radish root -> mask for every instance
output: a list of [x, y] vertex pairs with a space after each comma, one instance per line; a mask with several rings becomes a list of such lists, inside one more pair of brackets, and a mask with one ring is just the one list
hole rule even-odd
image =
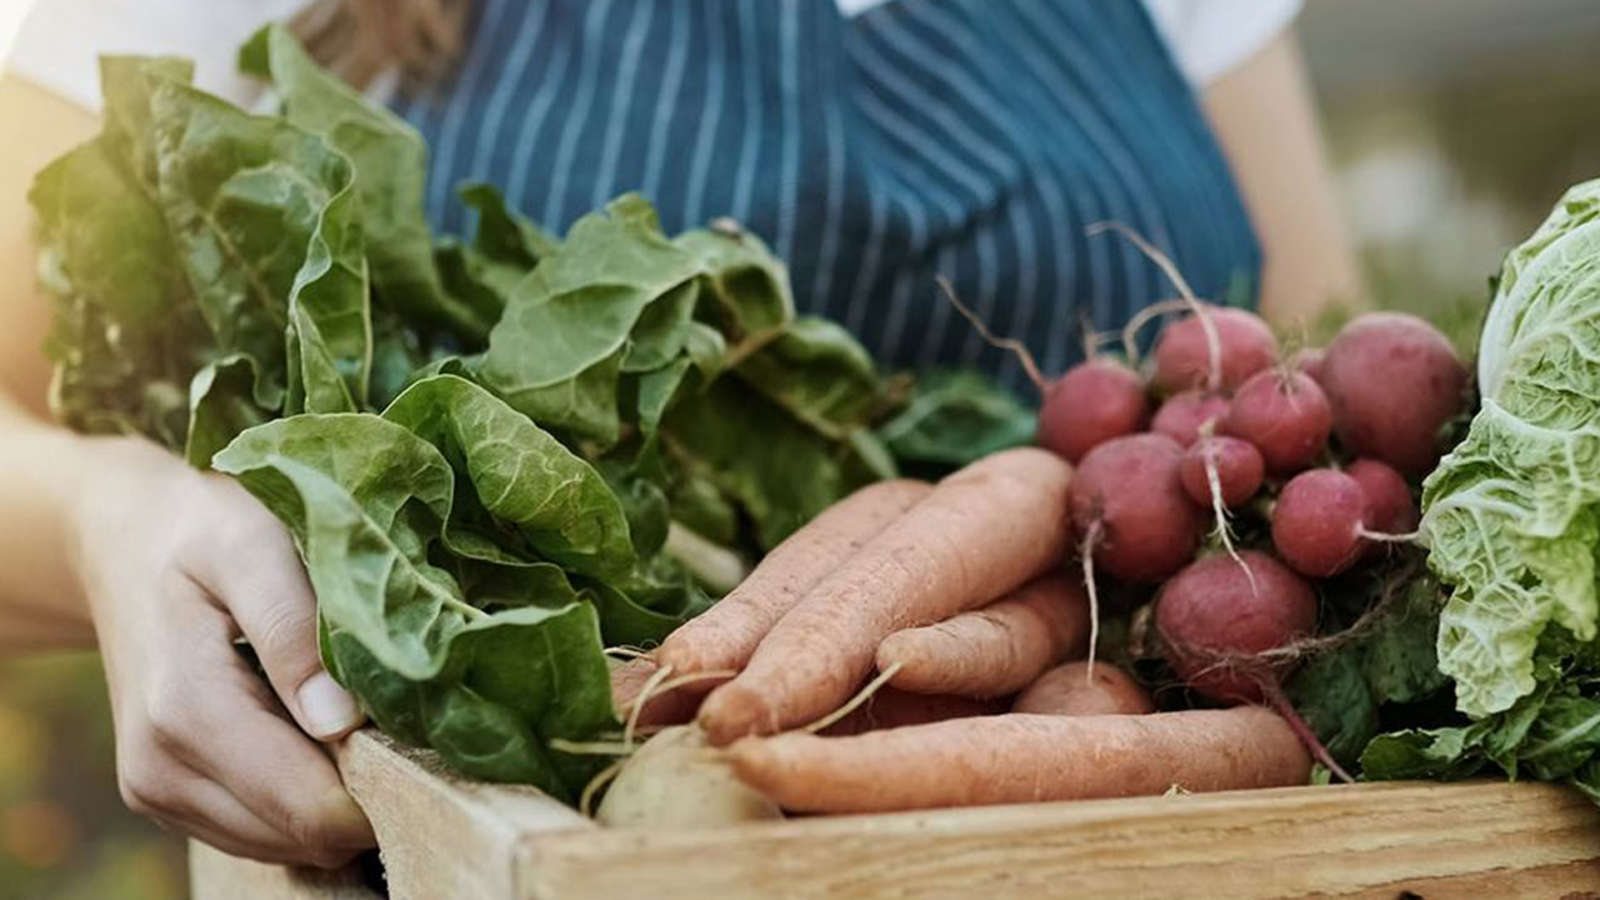
[[1042, 393], [1046, 391], [1048, 384], [1034, 357], [1023, 342], [1014, 338], [1005, 338], [995, 335], [976, 313], [963, 304], [958, 298], [950, 281], [944, 275], [936, 275], [935, 280], [949, 302], [974, 328], [985, 342], [996, 348], [1008, 351], [1015, 355], [1027, 376]]
[[1397, 534], [1393, 534], [1370, 531], [1363, 526], [1358, 526], [1357, 535], [1364, 539], [1377, 542], [1400, 543], [1416, 543], [1423, 533], [1419, 530]]
[[895, 662], [881, 672], [842, 706], [798, 730], [814, 734], [838, 722], [866, 702], [894, 676], [902, 668], [903, 662]]
[[670, 675], [673, 668], [669, 665], [664, 665], [651, 674], [643, 686], [631, 706], [622, 738], [624, 744], [631, 744], [643, 709], [649, 700], [661, 690], [660, 686]]
[[1152, 304], [1141, 309], [1132, 316], [1122, 330], [1121, 336], [1124, 352], [1133, 366], [1138, 366], [1137, 334], [1151, 319], [1192, 308], [1186, 299], [1169, 299]]
[[1088, 526], [1080, 547], [1085, 589], [1089, 607], [1089, 632], [1086, 658], [1085, 683], [1091, 687], [1094, 683], [1094, 669], [1100, 625], [1099, 602], [1094, 569], [1093, 552], [1103, 533], [1101, 521], [1097, 519]]
[[653, 652], [629, 645], [618, 645], [618, 646], [603, 648], [603, 654], [623, 659], [653, 659]]
[[1344, 783], [1354, 783], [1355, 779], [1336, 761], [1325, 745], [1294, 708], [1279, 684], [1270, 678], [1263, 678], [1261, 682], [1261, 688], [1269, 706], [1283, 718], [1313, 757]]
[[[1244, 561], [1234, 546], [1228, 522], [1228, 511], [1223, 503], [1220, 479], [1215, 452], [1203, 452], [1202, 461], [1212, 502], [1212, 509], [1215, 520], [1214, 534], [1227, 554], [1244, 573], [1252, 591], [1252, 596], [1259, 596], [1259, 588], [1253, 571]], [[1202, 425], [1200, 433], [1201, 439], [1209, 437], [1214, 429], [1211, 420]], [[1206, 451], [1214, 449], [1207, 446]]]
[[550, 738], [547, 742], [552, 749], [572, 755], [582, 755], [629, 756], [637, 749], [635, 745], [612, 741], [571, 741], [560, 738]]
[[588, 818], [593, 818], [594, 812], [594, 797], [601, 789], [617, 777], [628, 762], [630, 758], [623, 758], [612, 763], [595, 775], [585, 786], [580, 795], [578, 807], [581, 814]]
[[1132, 229], [1120, 222], [1109, 221], [1091, 224], [1086, 230], [1086, 235], [1093, 236], [1109, 231], [1113, 231], [1132, 243], [1172, 281], [1186, 305], [1190, 307], [1199, 319], [1206, 338], [1209, 363], [1206, 386], [1210, 390], [1218, 390], [1222, 382], [1222, 359], [1219, 333], [1204, 306], [1181, 273], [1172, 259]]

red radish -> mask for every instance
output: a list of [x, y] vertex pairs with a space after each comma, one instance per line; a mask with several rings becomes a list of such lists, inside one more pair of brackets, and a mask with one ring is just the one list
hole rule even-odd
[[1353, 320], [1342, 329], [1328, 348], [1319, 381], [1326, 391], [1341, 444], [1351, 454], [1379, 459], [1406, 475], [1417, 476], [1429, 471], [1440, 457], [1440, 429], [1461, 411], [1469, 374], [1446, 338], [1426, 322], [1412, 315], [1393, 313], [1368, 313]]
[[1286, 363], [1289, 369], [1303, 372], [1320, 383], [1326, 354], [1322, 348], [1304, 347], [1292, 354]]
[[[1013, 353], [1026, 374], [1043, 396], [1036, 432], [1036, 444], [1075, 464], [1093, 447], [1111, 438], [1142, 431], [1150, 418], [1150, 404], [1142, 378], [1133, 369], [1113, 359], [1097, 356], [1075, 366], [1053, 381], [1047, 380], [1025, 344], [1015, 339], [999, 337], [992, 332], [982, 318], [961, 302], [949, 281], [940, 275], [934, 278], [949, 302], [990, 345]], [[1086, 355], [1092, 356], [1095, 342], [1091, 336], [1086, 345]]]
[[1062, 664], [1043, 673], [1015, 699], [1011, 712], [1078, 716], [1119, 714], [1140, 715], [1155, 712], [1155, 706], [1148, 692], [1123, 670], [1109, 663], [1080, 661]]
[[[1208, 387], [1230, 391], [1256, 373], [1273, 365], [1279, 354], [1278, 342], [1264, 320], [1247, 310], [1201, 304], [1201, 311], [1190, 317], [1167, 325], [1160, 334], [1154, 349], [1155, 368], [1154, 383], [1160, 390], [1169, 392]], [[1208, 384], [1212, 370], [1210, 346], [1201, 315], [1207, 316], [1215, 329], [1220, 355], [1220, 382], [1214, 385]]]
[[1374, 459], [1359, 459], [1345, 467], [1344, 471], [1361, 485], [1367, 501], [1367, 513], [1364, 519], [1366, 527], [1378, 532], [1397, 534], [1409, 532], [1418, 526], [1419, 514], [1408, 484], [1398, 472], [1386, 464]]
[[[1403, 477], [1390, 466], [1376, 459], [1357, 459], [1343, 470], [1361, 485], [1366, 500], [1365, 527], [1373, 531], [1393, 535], [1405, 535], [1418, 527], [1419, 513], [1409, 487]], [[1380, 549], [1381, 543], [1369, 543], [1367, 550], [1369, 556]]]
[[1196, 442], [1204, 425], [1219, 421], [1228, 412], [1229, 400], [1219, 393], [1196, 390], [1187, 390], [1171, 396], [1158, 409], [1151, 422], [1151, 430], [1170, 437], [1186, 448]]
[[1301, 574], [1313, 577], [1326, 577], [1339, 573], [1355, 562], [1363, 552], [1364, 519], [1367, 513], [1367, 498], [1360, 484], [1348, 474], [1332, 469], [1314, 469], [1298, 474], [1283, 487], [1272, 511], [1272, 534], [1274, 546], [1284, 561]]
[[1209, 507], [1213, 504], [1208, 461], [1216, 474], [1222, 505], [1228, 508], [1240, 506], [1254, 496], [1261, 486], [1264, 478], [1264, 462], [1260, 451], [1252, 444], [1242, 439], [1224, 435], [1202, 437], [1185, 452], [1180, 462], [1180, 476], [1184, 489], [1196, 503]]
[[1165, 646], [1167, 660], [1189, 687], [1213, 699], [1229, 702], [1257, 702], [1263, 698], [1263, 686], [1283, 676], [1292, 663], [1248, 663], [1233, 658], [1284, 647], [1313, 633], [1317, 618], [1317, 596], [1305, 581], [1269, 555], [1249, 549], [1239, 551], [1237, 560], [1224, 555], [1203, 556], [1166, 582], [1156, 597], [1155, 628]]
[[1257, 373], [1240, 386], [1222, 423], [1222, 432], [1248, 441], [1259, 448], [1269, 473], [1287, 475], [1311, 465], [1325, 447], [1332, 426], [1332, 418], [1327, 398], [1316, 382], [1302, 372], [1287, 372], [1274, 368]]
[[1078, 364], [1044, 389], [1044, 398], [1038, 421], [1037, 443], [1075, 464], [1092, 448], [1110, 439], [1143, 430], [1150, 414], [1150, 406], [1142, 380], [1132, 369], [1112, 359], [1098, 358]]
[[1184, 492], [1178, 471], [1183, 449], [1168, 436], [1146, 433], [1115, 438], [1091, 450], [1083, 459], [1070, 486], [1070, 509], [1075, 532], [1081, 541], [1091, 543], [1093, 563], [1119, 579], [1136, 582], [1158, 582], [1179, 569], [1194, 556], [1203, 522], [1201, 512]]

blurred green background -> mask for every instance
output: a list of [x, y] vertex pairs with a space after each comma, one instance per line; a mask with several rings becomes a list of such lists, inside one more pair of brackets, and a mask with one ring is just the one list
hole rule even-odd
[[[1591, 0], [1309, 0], [1299, 23], [1346, 212], [1377, 299], [1384, 305], [1417, 311], [1455, 329], [1457, 341], [1469, 346], [1487, 285], [1504, 252], [1534, 227], [1568, 185], [1600, 174], [1600, 79], [1593, 65], [1594, 46], [1600, 45], [1600, 14]], [[0, 662], [0, 895], [28, 900], [175, 900], [184, 896], [182, 843], [125, 812], [118, 799], [113, 771], [110, 722], [98, 660], [82, 654]]]

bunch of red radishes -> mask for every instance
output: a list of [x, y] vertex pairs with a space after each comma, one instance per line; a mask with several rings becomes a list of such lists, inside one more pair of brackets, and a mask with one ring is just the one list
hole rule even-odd
[[[1110, 356], [1088, 359], [1047, 386], [1039, 421], [1038, 443], [1077, 464], [1070, 509], [1089, 578], [1107, 577], [1123, 584], [1156, 586], [1153, 623], [1164, 657], [1190, 688], [1221, 701], [1259, 701], [1267, 679], [1280, 679], [1294, 658], [1268, 653], [1312, 636], [1318, 620], [1315, 580], [1337, 575], [1394, 543], [1413, 539], [1419, 516], [1411, 485], [1438, 461], [1445, 426], [1463, 412], [1469, 373], [1444, 336], [1416, 316], [1371, 313], [1352, 320], [1325, 350], [1303, 350], [1286, 359], [1267, 323], [1249, 311], [1190, 303], [1190, 314], [1163, 328], [1142, 371]], [[1254, 548], [1229, 540], [1229, 515], [1265, 517]]]

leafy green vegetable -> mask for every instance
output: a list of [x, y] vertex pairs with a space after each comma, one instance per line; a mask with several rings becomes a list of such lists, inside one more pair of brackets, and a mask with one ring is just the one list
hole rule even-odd
[[184, 443], [184, 456], [189, 463], [198, 468], [208, 467], [213, 456], [224, 447], [239, 433], [266, 420], [268, 415], [253, 401], [254, 386], [259, 380], [256, 361], [249, 356], [240, 354], [228, 357], [208, 365], [198, 373], [190, 383], [190, 420]]
[[228, 441], [228, 430], [277, 414], [283, 408], [352, 409], [365, 398], [371, 354], [362, 235], [353, 220], [349, 162], [319, 139], [275, 119], [248, 115], [185, 84], [189, 67], [171, 60], [111, 57], [103, 63], [109, 106], [104, 134], [40, 172], [29, 197], [40, 215], [41, 259], [57, 301], [50, 351], [57, 364], [56, 413], [85, 431], [141, 431], [174, 446], [189, 446], [192, 460]]
[[1036, 427], [1036, 415], [1011, 394], [980, 373], [969, 371], [935, 372], [920, 380], [906, 409], [880, 427], [877, 433], [895, 457], [904, 463], [943, 468], [956, 468], [999, 450], [1032, 443]]
[[884, 405], [883, 386], [871, 356], [845, 329], [829, 320], [804, 316], [796, 320], [737, 367], [738, 376], [796, 417], [829, 437], [846, 438], [853, 431], [868, 424]]
[[[1391, 563], [1385, 577], [1375, 579], [1367, 574], [1324, 585], [1330, 594], [1344, 588], [1355, 596], [1330, 597], [1330, 606], [1363, 609], [1380, 601], [1386, 590], [1405, 589], [1405, 594], [1357, 633], [1356, 638], [1313, 658], [1292, 677], [1285, 688], [1290, 701], [1339, 762], [1348, 764], [1355, 761], [1382, 727], [1384, 712], [1397, 704], [1409, 704], [1428, 699], [1443, 688], [1447, 680], [1437, 669], [1434, 653], [1440, 592], [1438, 584], [1425, 576], [1405, 583], [1412, 566], [1402, 559]], [[1391, 579], [1400, 580], [1398, 589]]]
[[535, 424], [477, 385], [453, 375], [440, 375], [414, 383], [383, 413], [383, 417], [435, 446], [472, 487], [483, 509], [500, 522], [516, 526], [532, 551], [573, 571], [600, 576], [625, 570], [634, 562], [635, 555], [623, 506], [601, 475]]
[[1584, 642], [1594, 638], [1600, 602], [1596, 587], [1595, 553], [1600, 540], [1600, 261], [1600, 180], [1573, 187], [1530, 239], [1508, 255], [1480, 342], [1478, 376], [1482, 405], [1465, 438], [1425, 482], [1422, 530], [1430, 551], [1430, 566], [1455, 589], [1441, 616], [1438, 666], [1455, 680], [1459, 708], [1473, 717], [1505, 711], [1535, 688], [1535, 652], [1542, 634], [1554, 622]]
[[480, 778], [530, 783], [570, 800], [605, 761], [555, 750], [554, 740], [593, 741], [617, 726], [602, 643], [652, 644], [713, 602], [667, 537], [675, 522], [745, 558], [777, 541], [855, 486], [894, 471], [894, 461], [871, 431], [898, 395], [849, 335], [823, 320], [795, 319], [785, 268], [756, 237], [726, 226], [668, 237], [647, 201], [628, 194], [578, 222], [559, 243], [519, 214], [488, 184], [463, 185], [461, 198], [478, 213], [473, 238], [433, 237], [421, 215], [425, 149], [414, 130], [314, 66], [284, 28], [269, 26], [241, 50], [241, 67], [273, 82], [280, 114], [251, 115], [191, 87], [185, 60], [111, 56], [103, 60], [105, 131], [39, 172], [29, 197], [40, 217], [40, 279], [52, 295], [56, 414], [78, 430], [143, 434], [237, 479], [288, 527], [318, 598], [320, 651], [330, 672], [355, 695], [381, 728]]
[[1336, 760], [1346, 763], [1356, 758], [1379, 729], [1378, 705], [1362, 673], [1360, 652], [1346, 649], [1315, 657], [1298, 671], [1286, 688], [1286, 693], [1297, 711], [1322, 741]]
[[722, 493], [735, 499], [754, 521], [761, 546], [768, 550], [834, 501], [871, 479], [869, 474], [846, 465], [849, 458], [843, 450], [785, 414], [782, 409], [734, 379], [722, 378], [694, 397], [677, 405], [663, 422], [671, 457], [686, 469], [716, 485]]
[[239, 52], [241, 70], [272, 81], [283, 104], [287, 123], [322, 137], [349, 158], [358, 173], [356, 185], [374, 280], [384, 305], [417, 322], [443, 326], [471, 344], [482, 340], [493, 323], [445, 291], [432, 257], [432, 239], [423, 214], [423, 190], [426, 173], [426, 148], [420, 135], [402, 119], [382, 107], [368, 103], [359, 93], [315, 64], [284, 25], [266, 25]]
[[608, 444], [616, 441], [620, 425], [616, 394], [629, 336], [646, 308], [698, 275], [695, 259], [677, 249], [655, 226], [653, 216], [638, 215], [636, 198], [623, 197], [601, 212], [580, 219], [567, 235], [561, 253], [545, 261], [516, 289], [500, 322], [495, 327], [478, 373], [483, 382], [524, 414], [563, 430]]

